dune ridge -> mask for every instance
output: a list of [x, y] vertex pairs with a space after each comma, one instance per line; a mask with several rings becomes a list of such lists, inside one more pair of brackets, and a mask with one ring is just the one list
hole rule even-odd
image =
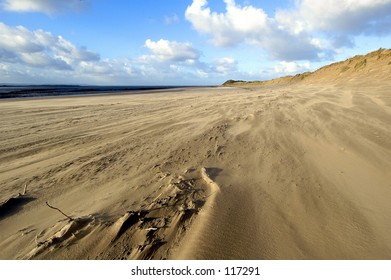
[[325, 83], [346, 84], [352, 82], [360, 82], [360, 79], [367, 81], [369, 74], [371, 80], [379, 79], [380, 80], [389, 78], [389, 74], [391, 51], [390, 49], [379, 48], [379, 50], [363, 55], [358, 55], [340, 62], [337, 62], [323, 67], [313, 72], [308, 72], [302, 73], [292, 76], [287, 76], [265, 81], [242, 81], [228, 80], [222, 85], [227, 86], [262, 86], [285, 85], [289, 85], [301, 83], [307, 84], [314, 83]]
[[328, 66], [312, 73], [265, 82], [241, 82], [222, 87], [191, 88], [161, 91], [144, 95], [117, 95], [9, 100], [0, 100], [0, 259], [391, 259], [391, 141], [391, 50], [381, 50]]

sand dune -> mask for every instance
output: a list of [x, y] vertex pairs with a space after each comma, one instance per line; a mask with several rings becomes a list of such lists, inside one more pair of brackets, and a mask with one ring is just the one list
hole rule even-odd
[[[309, 75], [285, 78], [286, 83], [237, 83], [235, 87], [196, 88], [142, 95], [117, 95], [9, 100], [0, 100], [0, 259], [387, 259], [391, 258], [391, 94], [391, 58], [389, 49], [376, 52], [321, 69]], [[62, 211], [64, 215], [45, 203]]]
[[306, 84], [310, 83], [315, 84], [324, 83], [341, 85], [354, 83], [370, 83], [376, 81], [380, 82], [389, 78], [389, 72], [391, 57], [391, 49], [380, 49], [365, 55], [358, 55], [341, 62], [334, 63], [323, 67], [313, 72], [309, 72], [298, 74], [294, 76], [288, 76], [266, 81], [250, 81], [252, 82], [230, 80], [225, 83], [226, 86], [266, 86], [279, 85]]

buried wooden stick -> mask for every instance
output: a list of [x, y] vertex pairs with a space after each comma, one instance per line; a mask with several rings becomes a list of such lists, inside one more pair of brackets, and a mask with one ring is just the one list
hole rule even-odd
[[75, 220], [74, 219], [63, 212], [59, 209], [50, 205], [46, 200], [46, 205], [50, 208], [58, 211], [66, 217], [71, 221]]
[[27, 184], [25, 184], [23, 193], [20, 195], [24, 195], [22, 196], [26, 195], [27, 188]]

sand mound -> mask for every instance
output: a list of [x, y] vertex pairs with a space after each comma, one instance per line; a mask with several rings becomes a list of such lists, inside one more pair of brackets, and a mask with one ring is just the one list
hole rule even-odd
[[142, 205], [141, 210], [127, 212], [115, 222], [111, 229], [112, 235], [111, 244], [99, 258], [109, 259], [121, 257], [121, 259], [166, 259], [170, 256], [171, 250], [177, 246], [183, 235], [189, 228], [193, 220], [202, 208], [205, 203], [206, 195], [200, 179], [192, 172], [182, 176], [177, 176], [167, 173], [162, 173], [161, 180], [163, 184], [158, 189], [157, 196], [149, 202]]
[[358, 55], [341, 62], [334, 63], [323, 67], [313, 72], [308, 72], [291, 76], [282, 77], [268, 81], [255, 81], [251, 82], [241, 81], [229, 80], [222, 85], [227, 86], [263, 86], [288, 85], [300, 83], [308, 84], [315, 83], [325, 83], [344, 84], [354, 82], [360, 82], [367, 83], [369, 78], [372, 82], [379, 81], [390, 78], [391, 68], [391, 49], [380, 49], [365, 55]]
[[27, 195], [26, 190], [27, 192], [27, 185], [25, 185], [23, 193], [18, 193], [18, 194], [6, 199], [2, 202], [0, 202], [0, 219], [7, 216], [11, 215], [19, 210], [23, 207], [23, 205], [35, 199]]
[[91, 231], [91, 227], [94, 227], [95, 218], [91, 215], [89, 216], [76, 218], [71, 220], [61, 221], [59, 222], [51, 228], [42, 231], [37, 235], [35, 239], [36, 243], [36, 247], [24, 257], [27, 259], [34, 258], [38, 256], [43, 257], [47, 254], [54, 250], [59, 250], [62, 248], [66, 248], [72, 244], [73, 242], [77, 242], [87, 235]]
[[218, 186], [210, 177], [214, 169], [201, 168], [199, 172], [195, 169], [186, 170], [185, 174], [179, 176], [164, 172], [159, 172], [161, 186], [152, 194], [157, 195], [152, 200], [148, 199], [142, 204], [140, 209], [127, 211], [119, 218], [97, 215], [90, 215], [82, 217], [73, 218], [47, 203], [49, 207], [60, 212], [66, 219], [58, 221], [54, 226], [43, 230], [36, 235], [35, 240], [36, 246], [22, 258], [52, 258], [56, 256], [62, 256], [62, 251], [66, 251], [76, 243], [84, 243], [88, 248], [92, 244], [91, 235], [102, 235], [106, 237], [97, 243], [99, 250], [95, 255], [90, 253], [89, 257], [104, 259], [166, 259], [170, 256], [171, 250], [175, 249], [199, 212], [208, 210], [206, 201], [212, 199], [218, 193]]

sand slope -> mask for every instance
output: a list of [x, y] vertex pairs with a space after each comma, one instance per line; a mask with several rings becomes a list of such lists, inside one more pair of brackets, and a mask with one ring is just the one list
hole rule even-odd
[[283, 86], [295, 84], [321, 83], [344, 84], [349, 84], [353, 82], [358, 83], [371, 83], [375, 81], [380, 82], [389, 78], [391, 59], [391, 49], [380, 49], [365, 55], [358, 55], [341, 62], [334, 63], [323, 67], [313, 72], [307, 72], [295, 75], [296, 76], [288, 76], [266, 81], [250, 81], [252, 82], [230, 80], [223, 84], [226, 86]]
[[[391, 254], [391, 110], [391, 60], [386, 51], [377, 61], [371, 53], [367, 60], [368, 73], [344, 71], [346, 80], [334, 77], [341, 64], [317, 72], [311, 80], [283, 85], [204, 88], [163, 91], [153, 94], [11, 100], [0, 101], [0, 230], [0, 259], [7, 259], [215, 259], [390, 259]], [[64, 212], [70, 218], [47, 206], [46, 202]]]

